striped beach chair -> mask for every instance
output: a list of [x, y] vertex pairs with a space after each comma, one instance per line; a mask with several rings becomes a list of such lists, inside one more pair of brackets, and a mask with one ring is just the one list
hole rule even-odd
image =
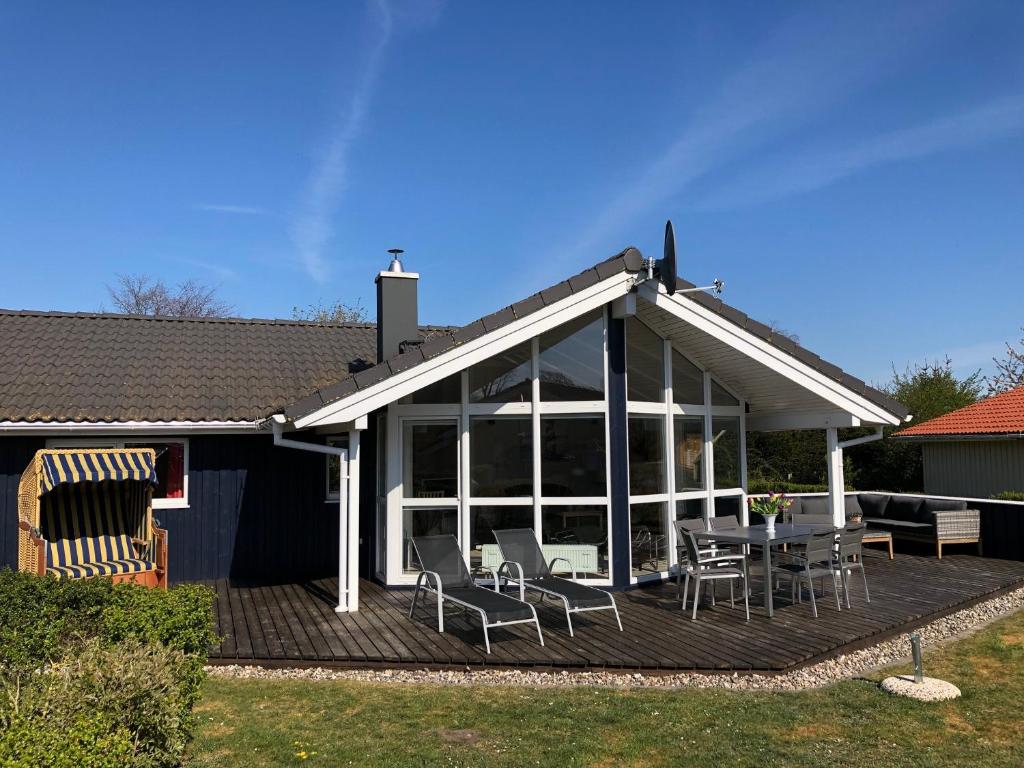
[[154, 525], [152, 517], [152, 488], [156, 481], [154, 449], [86, 450], [40, 450], [23, 474], [19, 492], [19, 566], [22, 570], [64, 578], [110, 577], [117, 581], [131, 581], [150, 586], [166, 587], [166, 532]]

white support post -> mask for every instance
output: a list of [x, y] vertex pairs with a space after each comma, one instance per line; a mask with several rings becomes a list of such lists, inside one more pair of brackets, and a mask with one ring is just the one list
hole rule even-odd
[[838, 438], [838, 430], [834, 427], [826, 428], [827, 457], [828, 463], [829, 509], [836, 527], [844, 526], [846, 521], [845, 506], [845, 488], [843, 462], [843, 450]]
[[359, 596], [359, 549], [360, 485], [359, 481], [360, 469], [360, 429], [349, 430], [349, 447], [347, 464], [348, 483], [345, 495], [347, 498], [346, 513], [339, 522], [339, 527], [343, 521], [347, 526], [341, 529], [339, 540], [339, 553], [347, 549], [347, 557], [339, 556], [339, 586], [344, 581], [347, 588], [345, 593], [346, 599], [344, 607], [340, 599], [336, 612], [358, 612]]

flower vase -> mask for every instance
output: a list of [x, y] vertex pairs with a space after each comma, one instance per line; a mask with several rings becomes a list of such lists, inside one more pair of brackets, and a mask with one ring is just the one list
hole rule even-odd
[[775, 533], [775, 522], [777, 515], [775, 514], [764, 514], [763, 516], [765, 521], [767, 533]]

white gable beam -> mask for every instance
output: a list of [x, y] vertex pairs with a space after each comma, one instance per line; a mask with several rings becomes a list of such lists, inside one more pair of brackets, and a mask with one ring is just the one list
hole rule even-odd
[[544, 307], [503, 326], [370, 386], [336, 402], [327, 405], [295, 421], [296, 428], [316, 427], [351, 421], [398, 400], [415, 391], [526, 341], [533, 337], [604, 305], [628, 292], [633, 284], [633, 273], [623, 272], [601, 281], [550, 306]]
[[895, 425], [900, 423], [897, 417], [841, 384], [707, 308], [681, 296], [669, 296], [657, 287], [645, 282], [640, 288], [642, 298], [735, 349], [815, 394], [833, 405], [866, 423]]
[[855, 427], [861, 426], [860, 419], [844, 411], [835, 410], [817, 412], [783, 411], [768, 413], [751, 413], [746, 415], [746, 426], [748, 431], [767, 431], [800, 430]]

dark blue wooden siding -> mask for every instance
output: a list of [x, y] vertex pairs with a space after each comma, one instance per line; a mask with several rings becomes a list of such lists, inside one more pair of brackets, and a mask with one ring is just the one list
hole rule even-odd
[[[282, 581], [332, 575], [337, 570], [338, 503], [325, 503], [326, 464], [323, 456], [291, 449], [274, 447], [270, 435], [191, 436], [189, 448], [189, 508], [154, 510], [155, 515], [169, 532], [169, 574], [172, 582], [224, 578], [242, 581]], [[3, 565], [17, 566], [17, 483], [34, 451], [44, 446], [43, 439], [0, 437], [0, 553]], [[367, 467], [368, 481], [373, 482], [372, 467]], [[372, 450], [365, 455], [372, 465]]]

